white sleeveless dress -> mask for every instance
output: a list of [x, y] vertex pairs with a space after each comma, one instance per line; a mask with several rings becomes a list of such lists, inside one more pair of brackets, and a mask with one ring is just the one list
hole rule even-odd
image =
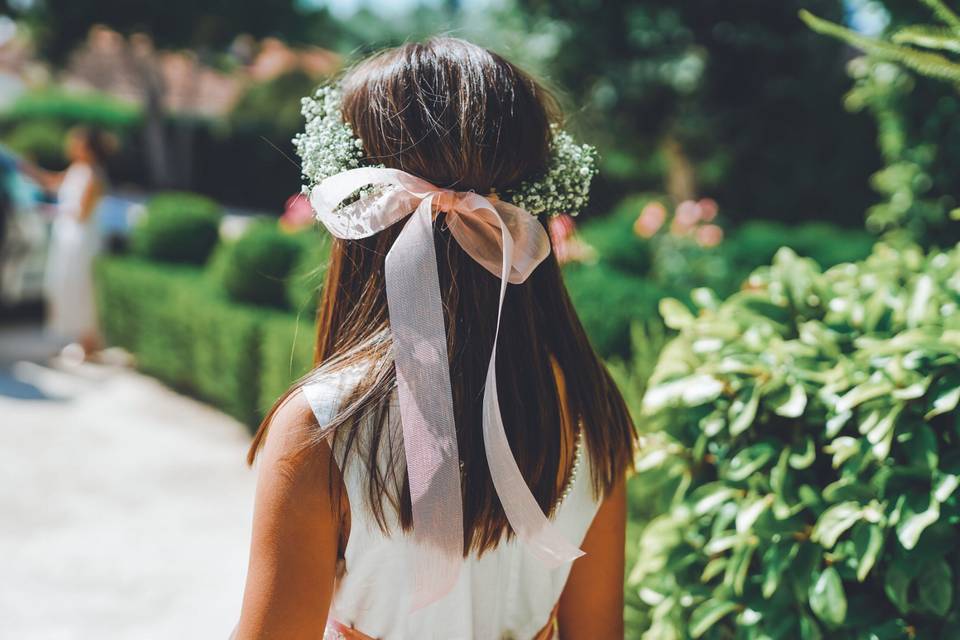
[[47, 303], [47, 329], [60, 337], [76, 341], [97, 327], [92, 272], [92, 264], [99, 247], [99, 240], [94, 216], [81, 220], [84, 193], [91, 183], [101, 178], [96, 170], [88, 164], [74, 163], [67, 169], [57, 195], [57, 213], [53, 223], [44, 279], [44, 292]]
[[[411, 539], [401, 531], [395, 515], [387, 518], [394, 534], [386, 537], [366, 507], [363, 460], [353, 456], [341, 471], [350, 505], [351, 527], [345, 551], [345, 572], [338, 581], [329, 617], [372, 637], [385, 640], [529, 640], [547, 625], [568, 577], [571, 564], [549, 571], [514, 538], [479, 556], [472, 554], [465, 559], [458, 582], [451, 592], [438, 601], [411, 613]], [[575, 544], [581, 544], [600, 504], [592, 497], [590, 459], [582, 445], [580, 466], [553, 518], [560, 532]], [[336, 412], [339, 401], [356, 385], [356, 375], [343, 373], [304, 384], [302, 389], [320, 425], [328, 424]], [[395, 395], [388, 422], [392, 437], [381, 442], [381, 465], [389, 454], [403, 460], [402, 439]], [[334, 451], [336, 461], [341, 460], [339, 443]], [[325, 638], [337, 638], [336, 632], [328, 632]], [[382, 445], [392, 441], [392, 447]]]

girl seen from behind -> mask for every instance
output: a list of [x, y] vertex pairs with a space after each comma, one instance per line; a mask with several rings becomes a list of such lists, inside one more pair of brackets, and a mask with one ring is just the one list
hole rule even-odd
[[556, 102], [536, 81], [496, 54], [455, 38], [439, 38], [384, 51], [355, 66], [341, 81], [306, 102], [307, 132], [298, 142], [316, 213], [335, 238], [319, 310], [315, 368], [279, 399], [257, 433], [250, 454], [260, 467], [249, 570], [237, 638], [520, 638], [622, 638], [625, 501], [624, 480], [633, 457], [634, 433], [624, 402], [589, 343], [567, 295], [544, 228], [548, 215], [575, 213], [584, 204], [593, 166], [592, 150], [575, 144], [562, 130]]

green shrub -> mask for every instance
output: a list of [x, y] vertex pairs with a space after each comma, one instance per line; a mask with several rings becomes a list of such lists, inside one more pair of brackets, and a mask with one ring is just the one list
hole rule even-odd
[[312, 312], [297, 315], [287, 314], [275, 314], [266, 320], [263, 326], [263, 334], [261, 348], [262, 361], [259, 406], [263, 415], [273, 404], [290, 386], [293, 381], [312, 369], [315, 329]]
[[44, 167], [56, 167], [64, 165], [64, 148], [66, 133], [66, 129], [57, 123], [34, 120], [28, 120], [20, 123], [4, 136], [4, 141], [10, 149], [33, 160]]
[[626, 198], [607, 216], [586, 222], [580, 229], [580, 234], [585, 241], [596, 249], [602, 261], [625, 272], [640, 275], [648, 273], [652, 265], [650, 242], [637, 236], [633, 229], [636, 220], [645, 205], [655, 198], [647, 195], [635, 195]]
[[133, 229], [131, 242], [134, 253], [150, 260], [200, 265], [206, 261], [217, 242], [222, 211], [217, 203], [205, 197], [189, 193], [171, 192], [153, 196], [147, 204], [147, 214]]
[[328, 263], [332, 241], [331, 236], [323, 230], [311, 228], [296, 233], [293, 237], [300, 242], [302, 248], [298, 259], [287, 281], [287, 298], [289, 306], [296, 312], [313, 314], [317, 308], [319, 292], [322, 286]]
[[755, 271], [745, 289], [723, 302], [698, 297], [698, 316], [671, 300], [661, 306], [667, 324], [680, 333], [663, 351], [644, 400], [644, 427], [657, 435], [638, 457], [639, 485], [656, 487], [664, 508], [635, 541], [640, 551], [631, 576], [632, 589], [652, 622], [646, 638], [953, 638], [960, 618], [960, 600], [955, 592], [960, 564], [960, 502], [955, 491], [960, 483], [960, 248], [925, 256], [917, 247], [897, 250], [880, 244], [865, 262], [838, 265], [825, 272], [788, 249], [779, 251], [772, 266]]
[[129, 102], [118, 100], [106, 94], [91, 92], [70, 92], [57, 89], [40, 89], [20, 95], [11, 106], [0, 115], [0, 121], [11, 123], [37, 120], [62, 126], [71, 126], [80, 124], [91, 125], [113, 129], [123, 129], [133, 127], [141, 122], [141, 108]]
[[287, 280], [303, 248], [302, 243], [289, 234], [280, 230], [274, 221], [253, 223], [237, 240], [224, 244], [216, 260], [217, 277], [230, 298], [235, 301], [284, 309], [288, 305]]
[[810, 258], [825, 268], [841, 263], [863, 260], [871, 253], [875, 238], [863, 230], [845, 229], [826, 223], [819, 222], [790, 226], [771, 221], [759, 220], [748, 222], [737, 228], [723, 244], [722, 248], [733, 269], [741, 279], [758, 266], [769, 263], [780, 248], [786, 245], [802, 256]]
[[656, 317], [658, 300], [665, 295], [660, 288], [644, 279], [626, 274], [603, 264], [593, 265], [570, 264], [564, 271], [564, 278], [569, 294], [581, 320], [595, 348], [603, 356], [628, 354], [630, 344], [630, 328], [632, 323]]

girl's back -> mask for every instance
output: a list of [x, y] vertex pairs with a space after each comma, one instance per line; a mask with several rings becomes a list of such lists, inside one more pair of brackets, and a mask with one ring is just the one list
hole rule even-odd
[[[464, 639], [471, 638], [534, 638], [545, 629], [551, 629], [552, 617], [572, 565], [549, 569], [525, 551], [517, 539], [506, 540], [480, 557], [474, 552], [466, 558], [456, 586], [440, 600], [411, 614], [411, 591], [406, 588], [411, 571], [410, 537], [384, 534], [365, 503], [366, 472], [362, 459], [349, 458], [340, 473], [349, 503], [350, 534], [340, 559], [336, 589], [330, 609], [330, 619], [377, 639], [422, 638]], [[574, 475], [569, 477], [553, 519], [561, 533], [578, 546], [582, 542], [599, 505], [590, 488], [590, 461], [581, 444]], [[336, 414], [339, 403], [359, 381], [359, 372], [347, 370], [307, 383], [301, 389], [319, 425], [328, 424]], [[388, 467], [390, 458], [403, 460], [399, 418], [394, 408], [388, 420], [392, 444], [381, 449], [381, 466]], [[370, 422], [358, 426], [363, 441], [381, 426]], [[400, 528], [395, 514], [388, 513], [388, 525], [394, 532]], [[334, 458], [342, 459], [343, 446], [335, 447]]]

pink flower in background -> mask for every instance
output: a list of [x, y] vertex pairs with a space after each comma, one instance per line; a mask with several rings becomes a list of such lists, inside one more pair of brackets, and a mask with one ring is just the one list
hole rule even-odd
[[724, 234], [722, 228], [714, 224], [709, 224], [698, 227], [695, 233], [695, 237], [698, 244], [705, 248], [716, 247], [723, 240]]
[[703, 198], [697, 203], [700, 209], [701, 219], [705, 222], [712, 222], [717, 216], [719, 208], [718, 204], [713, 198]]
[[572, 217], [566, 214], [560, 214], [550, 218], [548, 224], [548, 230], [555, 254], [560, 264], [565, 264], [569, 259], [569, 242], [572, 238], [575, 232], [575, 223]]
[[693, 229], [701, 219], [702, 215], [701, 209], [698, 203], [691, 200], [687, 200], [680, 203], [677, 207], [671, 227], [671, 232], [677, 235], [685, 235]]
[[565, 214], [560, 214], [550, 218], [548, 222], [548, 231], [555, 256], [561, 265], [573, 262], [588, 262], [595, 258], [595, 250], [579, 238], [576, 233], [576, 225], [572, 216]]
[[283, 229], [290, 230], [294, 230], [309, 226], [314, 223], [314, 216], [312, 208], [306, 195], [301, 193], [297, 193], [288, 198], [285, 204], [285, 208], [280, 220], [280, 225]]
[[667, 215], [667, 211], [663, 204], [659, 202], [649, 202], [642, 210], [640, 215], [635, 222], [633, 228], [636, 235], [648, 239], [654, 236], [659, 230], [665, 222]]

